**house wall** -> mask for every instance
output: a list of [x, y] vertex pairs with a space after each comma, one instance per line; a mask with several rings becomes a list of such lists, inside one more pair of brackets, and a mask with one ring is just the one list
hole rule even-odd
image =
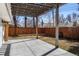
[[3, 28], [1, 20], [1, 17], [0, 20], [0, 48], [2, 45], [3, 34], [2, 30]]
[[0, 3], [0, 17], [4, 20], [10, 22], [12, 17], [10, 16], [12, 16], [11, 13], [10, 5], [5, 3]]
[[3, 33], [4, 35], [4, 31], [3, 27], [4, 27], [2, 23], [2, 19], [3, 20], [7, 21], [11, 23], [11, 19], [12, 19], [11, 15], [12, 17], [11, 12], [10, 4], [2, 3], [0, 3], [0, 46], [1, 48], [4, 37], [3, 39], [4, 36]]

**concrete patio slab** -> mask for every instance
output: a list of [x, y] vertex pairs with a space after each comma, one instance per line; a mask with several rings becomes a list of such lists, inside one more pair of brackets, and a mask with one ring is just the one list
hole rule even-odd
[[[68, 52], [63, 54], [58, 55], [59, 56], [77, 56], [71, 53]], [[56, 56], [57, 56], [57, 55], [56, 55]]]
[[26, 45], [25, 42], [19, 42], [21, 43], [17, 43], [11, 44], [10, 55], [11, 56], [29, 56], [27, 55], [32, 56], [34, 55], [32, 53]]
[[[20, 41], [17, 43], [12, 43], [11, 45], [10, 52], [10, 56], [40, 56], [44, 55], [49, 56], [75, 56], [75, 55], [64, 50], [59, 48], [55, 49], [55, 46], [52, 45], [40, 40], [41, 39], [34, 39], [34, 40]], [[47, 52], [52, 51], [49, 53]], [[56, 50], [53, 50], [54, 49]], [[48, 53], [48, 54], [47, 55], [47, 53]]]
[[62, 49], [61, 48], [57, 48], [57, 49], [48, 54], [48, 56], [53, 56], [51, 55], [56, 56], [75, 56], [75, 55]]
[[25, 41], [33, 40], [35, 38], [31, 39], [22, 39], [10, 38], [11, 39], [6, 42], [3, 42], [3, 44], [12, 44], [20, 42]]
[[34, 40], [26, 42], [26, 45], [28, 45], [35, 55], [40, 55], [40, 56], [44, 54], [54, 48], [55, 47], [51, 45], [38, 39], [37, 39], [35, 40]]

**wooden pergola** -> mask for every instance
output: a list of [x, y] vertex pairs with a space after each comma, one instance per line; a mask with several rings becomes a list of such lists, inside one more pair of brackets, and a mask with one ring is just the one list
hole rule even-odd
[[[11, 8], [14, 22], [15, 26], [15, 30], [16, 32], [16, 28], [17, 26], [15, 16], [29, 16], [36, 17], [36, 37], [38, 40], [38, 19], [39, 21], [38, 16], [39, 16], [44, 13], [47, 12], [52, 9], [56, 9], [56, 14], [55, 15], [56, 19], [55, 17], [56, 30], [56, 47], [60, 46], [59, 45], [59, 33], [58, 29], [59, 29], [58, 25], [59, 21], [59, 6], [63, 5], [64, 4], [56, 3], [11, 3]], [[26, 17], [26, 19], [27, 19], [27, 18]], [[33, 19], [34, 19], [34, 18], [33, 17]], [[26, 24], [25, 25], [26, 27]], [[15, 32], [15, 34], [16, 34], [16, 33]]]

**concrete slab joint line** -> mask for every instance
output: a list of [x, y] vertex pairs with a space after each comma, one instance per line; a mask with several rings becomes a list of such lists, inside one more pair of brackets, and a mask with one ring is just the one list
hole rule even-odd
[[26, 45], [33, 54], [35, 56], [36, 56], [34, 52], [32, 50], [27, 44], [28, 43], [25, 43]]
[[40, 56], [45, 56], [57, 49], [57, 47], [54, 48], [42, 55]]

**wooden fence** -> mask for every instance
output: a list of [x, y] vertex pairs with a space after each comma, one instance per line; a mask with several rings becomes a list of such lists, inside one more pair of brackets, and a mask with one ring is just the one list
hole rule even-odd
[[[78, 40], [79, 36], [79, 27], [62, 27], [60, 28], [59, 29], [59, 35], [60, 37], [71, 38], [77, 38]], [[25, 28], [17, 27], [16, 29], [16, 33], [17, 35], [24, 34], [35, 34], [36, 33], [36, 29], [34, 28]], [[55, 37], [55, 28], [38, 28], [38, 33], [40, 34], [44, 34], [46, 36], [50, 36]], [[9, 27], [9, 36], [14, 36], [15, 34], [15, 28], [13, 27]]]

